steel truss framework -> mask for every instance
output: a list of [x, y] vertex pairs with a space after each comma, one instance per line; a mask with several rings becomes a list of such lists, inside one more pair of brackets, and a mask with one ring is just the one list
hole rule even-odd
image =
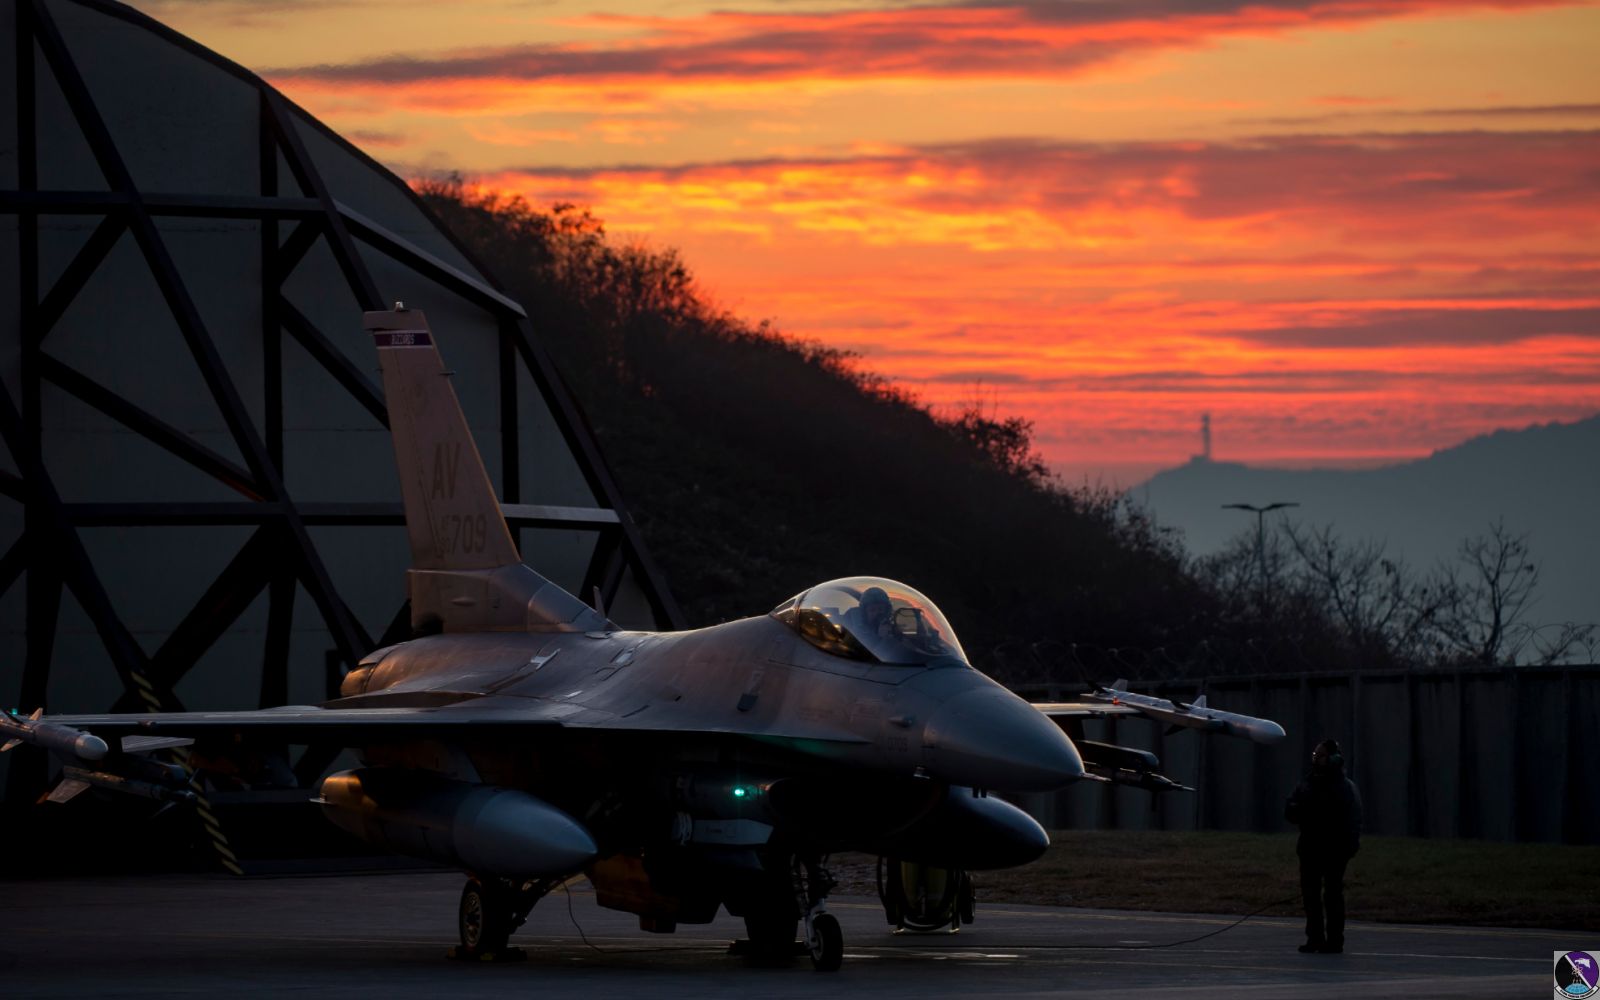
[[[100, 0], [71, 1], [142, 28], [257, 88], [260, 184], [258, 197], [150, 193], [138, 189], [50, 12], [41, 0], [15, 0], [18, 190], [0, 191], [0, 212], [17, 218], [19, 270], [20, 401], [0, 382], [0, 433], [21, 475], [0, 471], [0, 493], [24, 505], [24, 535], [0, 556], [0, 595], [26, 575], [26, 654], [18, 705], [44, 704], [64, 587], [74, 596], [98, 632], [124, 687], [114, 710], [182, 709], [173, 688], [264, 590], [268, 593], [268, 619], [259, 699], [263, 707], [287, 701], [291, 617], [297, 583], [311, 598], [335, 645], [329, 667], [352, 666], [372, 648], [409, 637], [409, 608], [402, 605], [381, 637], [368, 635], [338, 592], [306, 529], [318, 525], [363, 526], [403, 523], [399, 503], [297, 503], [284, 486], [283, 337], [292, 338], [379, 423], [388, 426], [381, 389], [284, 295], [284, 281], [319, 240], [326, 242], [355, 301], [370, 311], [388, 306], [358, 248], [381, 254], [489, 312], [498, 323], [498, 377], [502, 500], [515, 535], [524, 527], [581, 528], [599, 535], [580, 590], [612, 602], [628, 570], [644, 592], [659, 626], [680, 627], [682, 618], [625, 509], [580, 411], [531, 331], [526, 312], [488, 279], [462, 272], [340, 203], [317, 171], [294, 122], [315, 127], [397, 187], [443, 231], [404, 182], [311, 118], [257, 77], [130, 8]], [[124, 235], [131, 234], [244, 461], [242, 466], [116, 394], [47, 352], [47, 337], [74, 298]], [[222, 503], [64, 503], [47, 473], [42, 450], [41, 387], [48, 382], [233, 490], [240, 500]], [[78, 534], [82, 526], [255, 526], [255, 531], [155, 652], [143, 650], [122, 620]], [[257, 427], [224, 364], [156, 222], [175, 217], [255, 220], [260, 232], [265, 418]], [[523, 504], [519, 492], [518, 369], [529, 372], [600, 507]], [[36, 52], [60, 89], [110, 190], [71, 191], [42, 188], [38, 174]], [[40, 289], [40, 215], [81, 215], [100, 221], [51, 287]], [[44, 774], [12, 764], [6, 799], [14, 802], [36, 795]], [[329, 759], [308, 754], [297, 769], [303, 783], [317, 776]], [[341, 669], [329, 669], [329, 695], [336, 694]], [[279, 177], [280, 156], [291, 176]]]

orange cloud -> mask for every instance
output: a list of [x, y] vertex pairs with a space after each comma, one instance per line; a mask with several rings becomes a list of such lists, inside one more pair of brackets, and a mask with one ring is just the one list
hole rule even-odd
[[1600, 132], [1527, 132], [1260, 138], [1238, 143], [1075, 144], [1015, 141], [876, 149], [870, 155], [573, 171], [521, 170], [484, 176], [480, 183], [533, 198], [587, 203], [612, 229], [678, 247], [721, 301], [751, 317], [772, 316], [789, 332], [852, 349], [936, 406], [960, 405], [979, 382], [999, 392], [1004, 409], [1033, 419], [1048, 457], [1061, 462], [1117, 461], [1131, 450], [1174, 461], [1192, 452], [1196, 414], [1206, 409], [1232, 429], [1233, 457], [1415, 455], [1497, 426], [1587, 415], [1600, 408], [1600, 177]]
[[1220, 38], [1271, 35], [1295, 29], [1344, 25], [1400, 17], [1566, 5], [1568, 0], [1252, 0], [1139, 0], [1132, 2], [1097, 1], [1068, 4], [1038, 2], [999, 6], [955, 4], [801, 13], [718, 12], [690, 18], [593, 16], [582, 23], [615, 31], [611, 40], [526, 45], [266, 70], [269, 80], [293, 92], [380, 93], [390, 106], [422, 110], [487, 113], [568, 106], [576, 96], [605, 92], [609, 108], [650, 106], [686, 95], [715, 100], [720, 89], [745, 101], [766, 88], [801, 84], [823, 88], [860, 80], [1061, 79], [1150, 50], [1196, 47]]

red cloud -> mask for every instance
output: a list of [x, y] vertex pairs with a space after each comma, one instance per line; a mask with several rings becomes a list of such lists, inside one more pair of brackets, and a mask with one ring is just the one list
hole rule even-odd
[[293, 88], [381, 88], [391, 96], [436, 108], [500, 102], [529, 84], [646, 85], [653, 89], [683, 85], [881, 78], [1059, 78], [1146, 49], [1203, 45], [1208, 39], [1419, 15], [1563, 5], [1566, 0], [1218, 0], [1093, 0], [1069, 4], [1041, 2], [999, 6], [965, 4], [791, 14], [722, 12], [689, 19], [593, 17], [588, 23], [627, 32], [616, 41], [517, 46], [420, 57], [394, 57], [351, 64], [287, 67], [265, 71], [274, 82]]
[[1600, 408], [1600, 176], [1600, 131], [1257, 138], [1233, 143], [1136, 143], [1096, 145], [1014, 140], [884, 149], [870, 155], [568, 171], [524, 169], [482, 178], [491, 187], [592, 205], [615, 231], [647, 234], [680, 248], [718, 298], [746, 315], [773, 316], [788, 331], [854, 349], [938, 406], [970, 400], [973, 381], [999, 388], [1004, 408], [1034, 420], [1051, 457], [1092, 460], [1091, 440], [1104, 439], [1108, 457], [1140, 435], [1188, 448], [1196, 411], [1264, 429], [1253, 455], [1291, 454], [1313, 426], [1331, 454], [1416, 454], [1501, 424], [1578, 417]]
[[1146, 259], [1157, 248], [1206, 247], [1267, 250], [1277, 257], [1343, 248], [1357, 253], [1411, 247], [1459, 248], [1476, 240], [1507, 248], [1537, 237], [1541, 250], [1589, 251], [1600, 219], [1600, 131], [1568, 132], [1387, 134], [1334, 137], [1264, 137], [1233, 143], [1135, 143], [1103, 145], [1007, 140], [911, 147], [859, 157], [784, 159], [572, 171], [531, 168], [506, 172], [486, 180], [543, 197], [610, 206], [613, 220], [665, 229], [715, 223], [728, 215], [773, 233], [797, 231], [851, 233], [868, 243], [960, 246], [981, 250], [1088, 248], [1099, 258], [1126, 250]]

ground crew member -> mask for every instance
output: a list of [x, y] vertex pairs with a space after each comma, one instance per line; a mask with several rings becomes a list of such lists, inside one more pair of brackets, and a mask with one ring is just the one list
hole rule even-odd
[[1363, 809], [1357, 787], [1344, 775], [1344, 758], [1338, 742], [1327, 738], [1313, 749], [1311, 770], [1288, 799], [1284, 817], [1301, 828], [1297, 845], [1302, 895], [1306, 913], [1306, 942], [1297, 949], [1303, 953], [1337, 954], [1343, 951], [1345, 910], [1343, 880], [1347, 864], [1358, 851]]

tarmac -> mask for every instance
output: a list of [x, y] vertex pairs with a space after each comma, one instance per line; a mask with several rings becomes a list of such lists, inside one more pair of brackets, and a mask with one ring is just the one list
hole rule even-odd
[[1541, 930], [1355, 923], [1343, 955], [1301, 955], [1299, 921], [1255, 916], [1235, 926], [1233, 917], [981, 903], [976, 921], [956, 934], [892, 934], [875, 899], [837, 896], [829, 903], [844, 928], [846, 958], [837, 973], [817, 973], [803, 956], [788, 967], [764, 967], [727, 952], [730, 941], [743, 935], [743, 923], [722, 913], [715, 922], [660, 936], [639, 931], [635, 917], [599, 908], [583, 882], [542, 900], [513, 942], [527, 951], [524, 963], [490, 964], [449, 961], [462, 877], [437, 873], [239, 878], [200, 876], [89, 878], [0, 882], [5, 922], [0, 937], [0, 994], [8, 997], [297, 996], [498, 998], [512, 994], [677, 997], [990, 996], [1125, 997], [1131, 993], [1188, 998], [1322, 997], [1398, 998], [1543, 996], [1551, 986], [1552, 952], [1600, 947], [1593, 935]]

